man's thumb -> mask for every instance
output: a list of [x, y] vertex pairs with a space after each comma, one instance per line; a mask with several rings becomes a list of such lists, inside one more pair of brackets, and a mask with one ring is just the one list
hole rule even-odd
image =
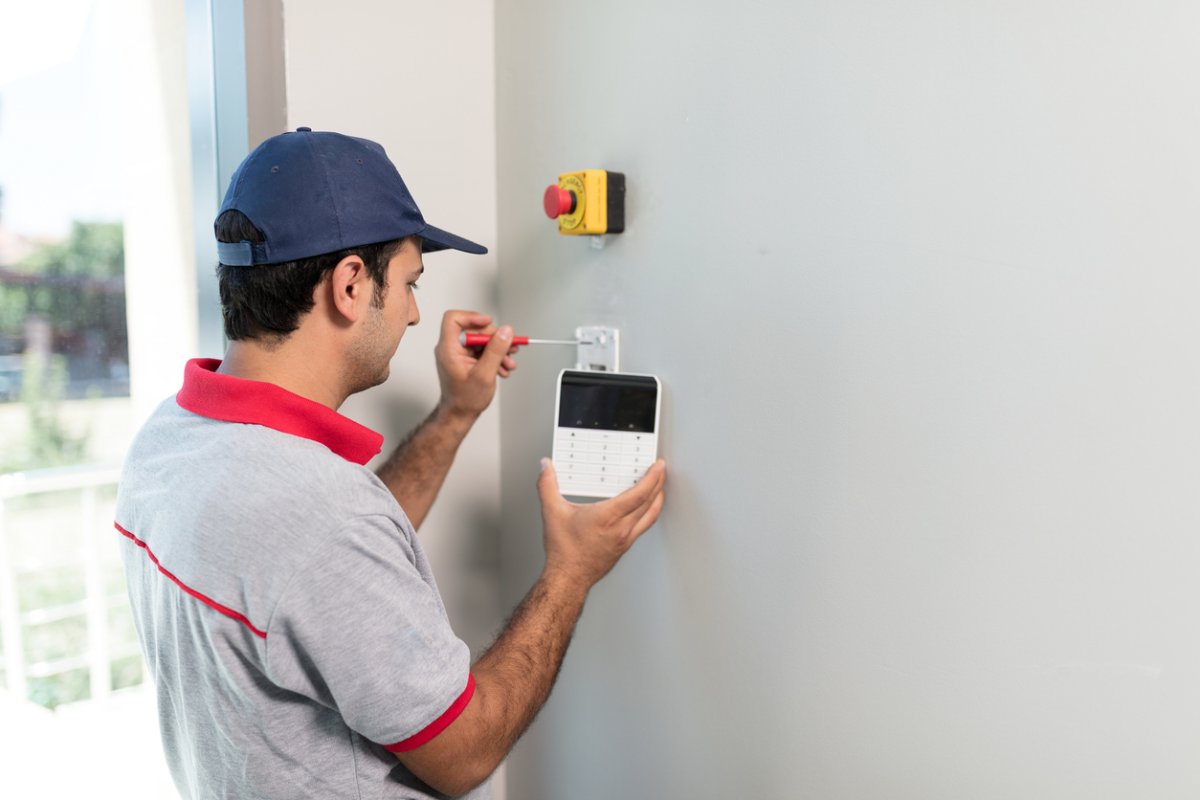
[[538, 493], [540, 498], [544, 504], [548, 499], [561, 497], [555, 469], [552, 462], [549, 458], [541, 458], [541, 472], [537, 484]]
[[507, 325], [499, 328], [489, 340], [479, 358], [479, 363], [487, 368], [489, 373], [498, 372], [502, 360], [508, 353], [512, 345], [513, 331], [512, 327]]

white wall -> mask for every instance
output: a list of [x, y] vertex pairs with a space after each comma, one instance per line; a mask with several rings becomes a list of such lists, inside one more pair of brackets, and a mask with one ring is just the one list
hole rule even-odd
[[[1200, 793], [1200, 640], [1193, 633], [1200, 601], [1200, 460], [1196, 221], [1200, 216], [1199, 5], [1171, 0], [1078, 3], [1073, 0], [878, 3], [866, 0], [718, 3], [499, 0], [496, 10], [502, 311], [534, 335], [562, 336], [581, 323], [620, 327], [626, 370], [658, 372], [668, 390], [664, 451], [671, 464], [665, 515], [591, 598], [553, 698], [512, 761], [510, 792], [517, 798], [1191, 798]], [[541, 562], [537, 506], [531, 494], [538, 456], [549, 453], [554, 374], [571, 357], [529, 353], [504, 402], [502, 433], [505, 597], [525, 591]], [[615, 168], [628, 173], [628, 231], [599, 250], [557, 233], [540, 210], [541, 191], [561, 170]]]
[[[469, 308], [495, 313], [496, 244], [494, 86], [494, 32], [492, 4], [485, 0], [444, 4], [358, 0], [333, 4], [312, 0], [284, 0], [288, 126], [338, 131], [380, 141], [398, 168], [428, 221], [493, 248], [487, 256], [473, 256], [451, 251], [428, 254], [418, 299], [423, 321], [405, 335], [392, 366], [392, 377], [386, 385], [349, 400], [342, 412], [386, 435], [385, 454], [434, 407], [439, 393], [432, 353], [444, 309]], [[454, 628], [477, 652], [489, 643], [503, 615], [498, 607], [497, 526], [499, 511], [498, 399], [464, 444], [437, 504], [424, 524], [420, 536], [433, 564]]]

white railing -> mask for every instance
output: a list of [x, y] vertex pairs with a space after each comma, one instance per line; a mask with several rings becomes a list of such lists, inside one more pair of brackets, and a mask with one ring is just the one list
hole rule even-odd
[[[111, 693], [111, 664], [113, 659], [139, 653], [136, 644], [111, 642], [109, 634], [110, 611], [127, 603], [124, 594], [109, 594], [105, 587], [101, 546], [106, 531], [98, 529], [100, 490], [118, 483], [120, 466], [101, 465], [38, 470], [0, 475], [0, 641], [3, 647], [6, 687], [13, 696], [26, 698], [29, 678], [44, 678], [84, 668], [88, 668], [91, 699], [103, 699]], [[7, 534], [11, 501], [32, 495], [77, 490], [82, 501], [77, 526], [79, 549], [16, 564]], [[22, 611], [17, 586], [19, 576], [51, 567], [82, 567], [85, 598], [81, 601]], [[86, 618], [87, 641], [79, 643], [78, 655], [27, 663], [24, 642], [24, 631], [29, 628], [75, 617]]]

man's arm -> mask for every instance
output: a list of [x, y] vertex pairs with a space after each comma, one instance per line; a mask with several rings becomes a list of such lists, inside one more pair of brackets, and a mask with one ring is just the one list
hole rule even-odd
[[[440, 338], [435, 353], [441, 388], [441, 398], [436, 408], [395, 450], [377, 473], [398, 501], [415, 528], [419, 528], [442, 486], [459, 446], [479, 416], [490, 404], [495, 394], [497, 377], [507, 377], [517, 366], [510, 353], [511, 329], [506, 326], [496, 331], [488, 316], [466, 311], [447, 311], [443, 318]], [[459, 343], [459, 334], [466, 329], [497, 333], [479, 355]]]
[[664, 500], [665, 464], [657, 461], [637, 485], [611, 500], [588, 505], [571, 504], [560, 495], [554, 467], [545, 460], [538, 487], [542, 505], [546, 559], [543, 572], [493, 646], [472, 667], [476, 690], [465, 711], [433, 740], [409, 752], [396, 754], [406, 767], [432, 787], [448, 795], [459, 795], [478, 785], [495, 770], [546, 701], [555, 680], [587, 594], [659, 515]]

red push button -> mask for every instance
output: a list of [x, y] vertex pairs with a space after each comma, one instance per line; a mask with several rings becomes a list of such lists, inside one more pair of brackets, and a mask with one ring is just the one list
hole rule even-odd
[[573, 213], [576, 207], [576, 198], [574, 193], [555, 184], [548, 187], [545, 192], [543, 202], [545, 212], [549, 218], [554, 219], [561, 215]]

